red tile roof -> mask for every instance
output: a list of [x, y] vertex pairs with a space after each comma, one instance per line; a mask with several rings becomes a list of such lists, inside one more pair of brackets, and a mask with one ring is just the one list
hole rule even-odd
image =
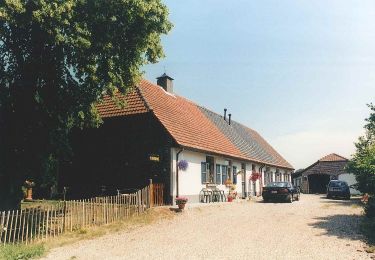
[[205, 117], [194, 103], [184, 98], [168, 93], [163, 89], [143, 79], [139, 86], [140, 90], [153, 112], [160, 121], [175, 140], [180, 145], [193, 148], [236, 157], [243, 157], [242, 153], [227, 139], [207, 117]]
[[337, 154], [333, 153], [328, 155], [327, 155], [323, 157], [320, 159], [318, 160], [321, 161], [348, 161], [348, 159]]
[[[244, 152], [223, 133], [212, 120], [204, 114], [198, 105], [182, 97], [167, 92], [162, 88], [146, 80], [142, 80], [133, 92], [124, 97], [127, 103], [126, 108], [121, 108], [115, 105], [111, 98], [106, 97], [101, 104], [97, 106], [100, 114], [103, 118], [151, 112], [154, 113], [157, 118], [179, 145], [186, 147], [237, 158], [249, 161], [261, 162], [270, 165], [284, 168], [293, 169], [293, 167], [279, 154], [254, 130], [247, 128], [251, 142], [257, 143], [263, 150], [263, 157], [254, 152]], [[264, 156], [265, 152], [268, 156]]]
[[112, 97], [106, 96], [104, 97], [103, 101], [96, 106], [101, 117], [104, 118], [129, 115], [135, 114], [146, 113], [150, 111], [150, 110], [147, 104], [140, 93], [140, 89], [136, 87], [129, 92], [125, 95], [118, 93], [115, 97], [125, 102], [125, 106], [123, 107], [119, 106]]

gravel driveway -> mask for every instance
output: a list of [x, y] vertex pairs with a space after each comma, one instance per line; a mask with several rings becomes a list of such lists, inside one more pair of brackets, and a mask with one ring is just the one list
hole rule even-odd
[[123, 231], [95, 239], [84, 241], [52, 250], [46, 259], [213, 259], [359, 259], [370, 259], [372, 255], [367, 254], [364, 250], [365, 244], [361, 241], [362, 237], [358, 233], [358, 227], [360, 219], [361, 208], [351, 201], [329, 200], [317, 195], [301, 195], [301, 201], [290, 203], [237, 202], [189, 208], [172, 219], [163, 221], [131, 231]]

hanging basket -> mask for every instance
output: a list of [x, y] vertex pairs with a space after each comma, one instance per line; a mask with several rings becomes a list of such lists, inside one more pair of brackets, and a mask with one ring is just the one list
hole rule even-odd
[[250, 180], [254, 182], [258, 180], [259, 178], [260, 180], [260, 173], [256, 172], [253, 172], [250, 177]]
[[187, 170], [188, 166], [188, 162], [186, 160], [182, 160], [178, 162], [178, 168], [183, 171]]

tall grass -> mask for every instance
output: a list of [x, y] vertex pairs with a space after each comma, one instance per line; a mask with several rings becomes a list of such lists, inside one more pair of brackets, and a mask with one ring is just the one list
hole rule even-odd
[[43, 244], [36, 244], [34, 245], [10, 245], [0, 246], [0, 259], [5, 260], [23, 260], [30, 259], [42, 256], [45, 252], [45, 248]]

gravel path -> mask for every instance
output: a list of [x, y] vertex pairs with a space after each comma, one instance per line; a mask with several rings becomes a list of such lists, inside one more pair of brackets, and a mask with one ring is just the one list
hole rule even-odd
[[362, 237], [358, 233], [361, 209], [351, 201], [329, 200], [317, 195], [302, 195], [300, 202], [286, 203], [276, 203], [248, 202], [219, 204], [201, 207], [191, 207], [171, 220], [167, 220], [131, 231], [124, 231], [91, 240], [82, 241], [78, 243], [54, 249], [45, 259], [360, 259], [369, 259], [373, 256], [364, 252], [365, 243], [361, 242]]

